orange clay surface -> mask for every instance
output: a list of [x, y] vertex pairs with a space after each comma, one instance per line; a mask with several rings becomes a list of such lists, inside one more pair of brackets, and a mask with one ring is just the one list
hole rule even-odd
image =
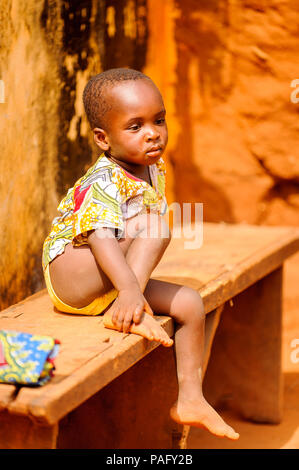
[[[258, 424], [246, 421], [233, 412], [224, 409], [218, 410], [225, 421], [229, 423], [240, 435], [239, 441], [230, 441], [215, 437], [206, 431], [198, 428], [191, 428], [188, 440], [188, 448], [199, 449], [299, 449], [299, 291], [298, 287], [299, 271], [299, 255], [298, 253], [285, 262], [284, 283], [284, 305], [283, 328], [283, 355], [284, 389], [284, 413], [282, 422], [278, 425]], [[297, 345], [292, 347], [291, 344], [297, 338]], [[298, 362], [293, 363], [291, 353]]]

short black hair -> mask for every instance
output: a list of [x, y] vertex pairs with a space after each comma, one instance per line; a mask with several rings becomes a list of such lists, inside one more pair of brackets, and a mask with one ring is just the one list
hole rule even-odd
[[104, 118], [107, 111], [111, 109], [111, 105], [106, 97], [107, 88], [124, 81], [137, 80], [144, 79], [152, 81], [148, 76], [137, 70], [126, 68], [113, 68], [100, 73], [94, 76], [90, 79], [85, 87], [83, 94], [83, 101], [85, 110], [91, 129], [98, 127], [105, 128], [105, 120]]

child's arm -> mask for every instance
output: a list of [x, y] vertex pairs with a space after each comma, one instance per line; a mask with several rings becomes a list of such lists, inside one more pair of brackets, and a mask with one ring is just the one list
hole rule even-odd
[[152, 315], [154, 315], [149, 305], [141, 292], [136, 276], [126, 261], [124, 254], [121, 249], [118, 242], [110, 229], [105, 228], [101, 228], [90, 232], [87, 238], [90, 248], [96, 260], [104, 272], [109, 278], [115, 288], [119, 292], [117, 298], [113, 304], [111, 310], [112, 321], [123, 331], [127, 332], [132, 321], [138, 324], [144, 311]]

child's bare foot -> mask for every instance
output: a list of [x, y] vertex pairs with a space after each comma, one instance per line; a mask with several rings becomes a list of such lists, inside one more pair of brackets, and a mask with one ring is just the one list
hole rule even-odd
[[[153, 317], [145, 312], [144, 311], [141, 320], [139, 324], [132, 323], [128, 332], [140, 335], [150, 340], [156, 341], [161, 343], [166, 347], [172, 347], [173, 341], [168, 335], [165, 331]], [[119, 331], [121, 331], [112, 321], [111, 317], [107, 312], [103, 318], [103, 322], [105, 327]]]
[[235, 432], [233, 428], [226, 424], [225, 422], [206, 400], [203, 397], [193, 402], [178, 402], [174, 404], [170, 411], [170, 415], [173, 420], [181, 424], [204, 428], [210, 431], [211, 433], [220, 437], [226, 437], [233, 440], [237, 440], [239, 438], [239, 434]]

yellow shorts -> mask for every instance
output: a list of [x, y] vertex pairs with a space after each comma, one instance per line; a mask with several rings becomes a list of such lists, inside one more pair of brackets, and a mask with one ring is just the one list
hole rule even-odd
[[118, 293], [117, 289], [112, 289], [101, 297], [97, 298], [88, 305], [84, 307], [80, 308], [76, 308], [68, 305], [61, 301], [55, 293], [51, 282], [49, 268], [49, 263], [44, 272], [45, 281], [48, 292], [51, 299], [56, 308], [61, 312], [77, 314], [90, 315], [96, 315], [101, 314], [106, 307], [117, 297]]

